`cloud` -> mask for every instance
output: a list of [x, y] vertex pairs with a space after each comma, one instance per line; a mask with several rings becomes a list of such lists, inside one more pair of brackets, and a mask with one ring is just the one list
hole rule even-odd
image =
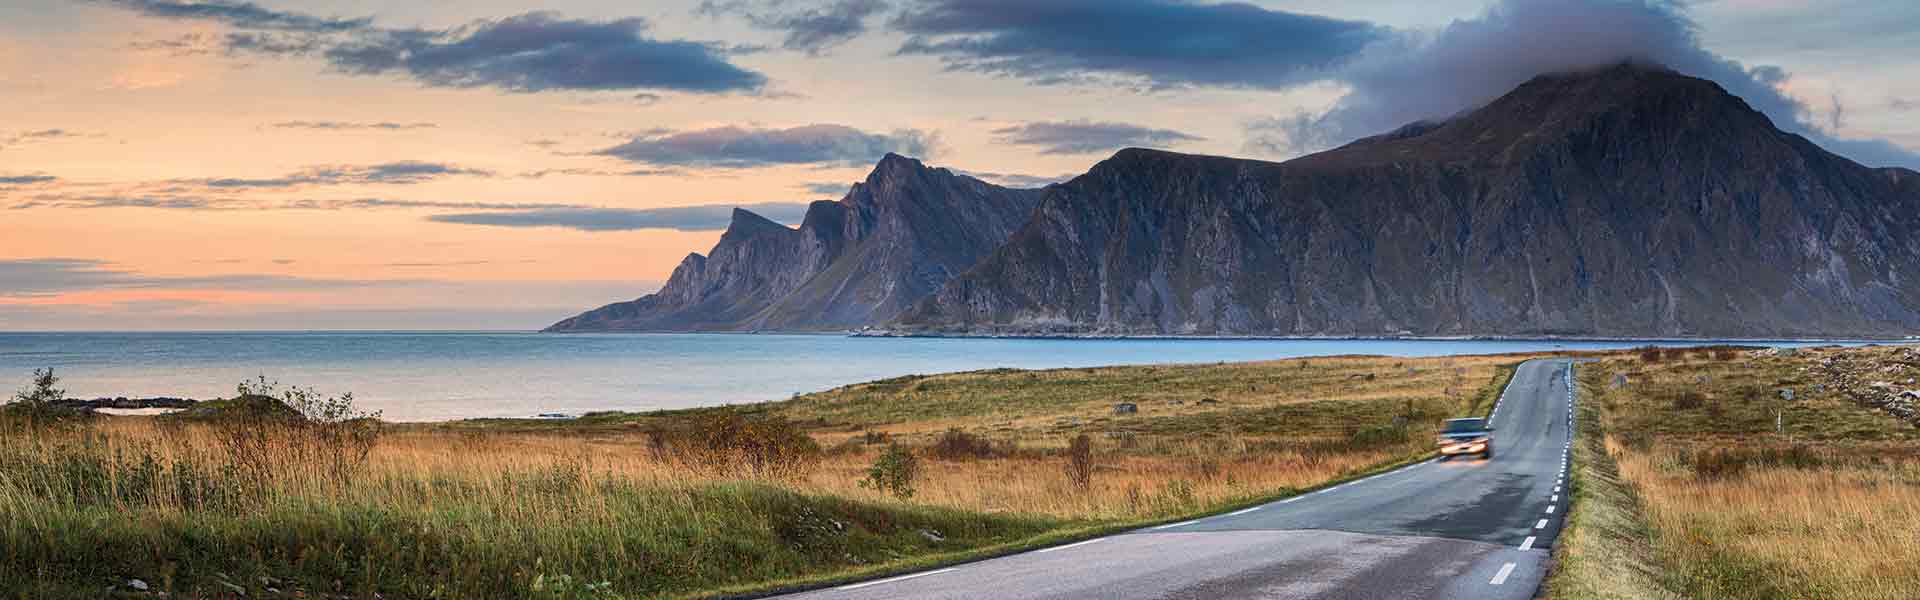
[[743, 205], [722, 204], [646, 209], [598, 208], [547, 208], [516, 211], [442, 214], [426, 217], [431, 222], [521, 228], [554, 227], [593, 232], [653, 229], [672, 229], [682, 231], [714, 231], [726, 229], [730, 223], [733, 209], [741, 208], [781, 223], [799, 223], [804, 217], [808, 203], [777, 202]]
[[387, 130], [392, 131], [437, 128], [437, 124], [428, 122], [411, 122], [407, 123], [389, 122], [353, 122], [331, 121], [286, 121], [272, 124], [273, 128], [333, 131], [342, 130]]
[[269, 9], [250, 2], [226, 2], [218, 1], [194, 2], [171, 0], [101, 0], [151, 17], [213, 21], [243, 28], [319, 33], [345, 32], [365, 29], [371, 26], [371, 19], [361, 18], [354, 19], [319, 17], [298, 13]]
[[1134, 146], [1168, 146], [1190, 141], [1201, 141], [1205, 139], [1170, 129], [1154, 129], [1125, 123], [1073, 120], [1053, 122], [1032, 122], [996, 129], [992, 132], [1000, 143], [1038, 147], [1042, 154], [1066, 155], [1099, 153]]
[[676, 169], [625, 169], [617, 170], [586, 168], [566, 168], [564, 169], [545, 169], [521, 172], [518, 176], [522, 178], [538, 179], [553, 175], [579, 176], [586, 177], [640, 177], [683, 174]]
[[13, 176], [0, 175], [0, 185], [30, 185], [53, 182], [58, 180], [58, 177], [43, 175], [11, 175]]
[[932, 153], [937, 144], [936, 134], [918, 130], [897, 130], [889, 134], [870, 133], [842, 125], [818, 124], [783, 129], [726, 127], [684, 132], [646, 132], [625, 143], [593, 153], [638, 163], [664, 166], [738, 168], [793, 164], [825, 164], [855, 166], [873, 163], [889, 152], [924, 157]]
[[811, 183], [804, 183], [799, 186], [810, 194], [832, 196], [838, 196], [846, 194], [850, 189], [852, 184], [845, 182], [815, 182]]
[[88, 137], [88, 135], [63, 129], [44, 129], [38, 130], [21, 132], [6, 136], [0, 136], [0, 149], [21, 145], [38, 141], [69, 138]]
[[129, 9], [151, 17], [219, 22], [236, 29], [224, 39], [228, 52], [288, 56], [320, 55], [340, 73], [369, 76], [397, 74], [429, 86], [461, 88], [487, 87], [517, 92], [560, 90], [616, 91], [665, 90], [698, 93], [758, 92], [767, 84], [765, 75], [733, 65], [727, 57], [744, 49], [691, 41], [655, 39], [647, 35], [649, 23], [640, 17], [601, 21], [564, 18], [551, 12], [532, 12], [498, 19], [482, 20], [443, 30], [381, 28], [369, 18], [331, 18], [265, 8], [248, 2], [185, 2], [165, 0], [103, 0], [106, 4]]
[[69, 258], [0, 259], [0, 280], [9, 283], [0, 293], [0, 297], [24, 298], [53, 296], [75, 292], [123, 289], [231, 289], [280, 291], [362, 287], [387, 284], [408, 283], [400, 280], [362, 280], [318, 279], [268, 274], [242, 274], [199, 276], [157, 276], [138, 273], [101, 260]]
[[492, 177], [493, 172], [455, 166], [447, 164], [416, 161], [395, 162], [362, 166], [332, 166], [314, 167], [284, 176], [272, 178], [221, 178], [176, 180], [176, 183], [187, 183], [213, 188], [284, 188], [327, 185], [360, 184], [367, 185], [410, 185], [450, 176]]
[[318, 210], [322, 211], [406, 209], [472, 210], [522, 210], [560, 208], [586, 208], [585, 205], [556, 203], [472, 202], [413, 200], [377, 198], [264, 200], [226, 196], [171, 192], [138, 193], [138, 192], [95, 194], [50, 193], [35, 195], [26, 200], [4, 207], [10, 210], [21, 210], [41, 208], [80, 209], [140, 208], [199, 211]]
[[886, 9], [888, 4], [880, 0], [834, 0], [822, 6], [795, 8], [791, 2], [768, 0], [704, 0], [695, 11], [706, 16], [738, 15], [757, 28], [782, 31], [787, 34], [782, 46], [787, 49], [819, 55], [866, 32], [868, 18]]
[[637, 18], [601, 21], [563, 19], [552, 13], [539, 12], [474, 23], [452, 30], [433, 32], [413, 30], [384, 32], [326, 49], [327, 60], [346, 73], [369, 75], [400, 72], [429, 85], [447, 87], [493, 87], [512, 91], [661, 89], [707, 93], [759, 90], [767, 81], [763, 75], [732, 65], [714, 45], [685, 41], [662, 41], [646, 38], [647, 21]]
[[1017, 174], [969, 171], [959, 171], [961, 174], [1005, 187], [1028, 189], [1040, 188], [1072, 179], [1078, 174], [1063, 174], [1051, 177]]
[[1280, 89], [1315, 80], [1350, 61], [1367, 46], [1390, 35], [1388, 29], [1368, 23], [1271, 10], [1244, 3], [1209, 4], [1182, 0], [1061, 0], [1041, 3], [1024, 0], [932, 0], [919, 3], [894, 19], [891, 26], [910, 35], [899, 54], [938, 56], [950, 69], [982, 72], [1028, 80], [1035, 83], [1117, 82], [1158, 88], [1204, 86]]
[[1805, 135], [1828, 149], [1873, 166], [1920, 165], [1920, 157], [1882, 140], [1839, 139], [1816, 120], [1807, 105], [1781, 91], [1790, 75], [1777, 66], [1747, 66], [1704, 49], [1683, 4], [1675, 0], [1500, 0], [1480, 16], [1455, 21], [1438, 31], [1408, 33], [1375, 44], [1332, 76], [1349, 90], [1328, 112], [1258, 119], [1248, 124], [1248, 147], [1257, 151], [1284, 153], [1321, 149], [1418, 121], [1442, 119], [1479, 107], [1538, 75], [1598, 67], [1630, 60], [1665, 65], [1682, 73], [1715, 81], [1787, 130]]

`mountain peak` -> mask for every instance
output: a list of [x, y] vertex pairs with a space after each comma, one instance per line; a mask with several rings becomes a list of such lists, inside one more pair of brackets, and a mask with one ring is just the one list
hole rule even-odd
[[772, 230], [791, 231], [791, 228], [745, 209], [736, 207], [732, 210], [730, 223], [722, 237], [749, 236]]

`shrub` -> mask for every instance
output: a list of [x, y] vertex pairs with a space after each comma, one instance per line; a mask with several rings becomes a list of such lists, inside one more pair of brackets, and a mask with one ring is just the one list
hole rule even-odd
[[1720, 361], [1731, 361], [1738, 358], [1738, 353], [1735, 349], [1723, 346], [1714, 348], [1712, 355], [1715, 360]]
[[676, 458], [692, 467], [723, 477], [775, 479], [791, 479], [803, 476], [816, 467], [823, 452], [818, 443], [792, 423], [779, 418], [749, 419], [728, 411], [699, 418], [688, 428], [653, 431], [649, 450], [658, 457]]
[[943, 432], [930, 451], [933, 456], [945, 460], [959, 460], [992, 458], [998, 454], [991, 442], [980, 436], [972, 434], [957, 428], [953, 428]]
[[1705, 479], [1731, 479], [1743, 476], [1750, 467], [1782, 467], [1802, 469], [1815, 468], [1825, 465], [1827, 461], [1806, 446], [1794, 446], [1786, 448], [1765, 448], [1757, 449], [1735, 448], [1713, 448], [1696, 451], [1684, 456], [1683, 460], [1693, 471], [1696, 476]]
[[1704, 395], [1699, 392], [1690, 390], [1681, 392], [1675, 395], [1672, 400], [1672, 407], [1676, 410], [1696, 410], [1702, 408], [1706, 403], [1706, 399]]
[[336, 397], [326, 397], [309, 388], [292, 387], [282, 390], [277, 382], [261, 377], [237, 385], [237, 398], [197, 407], [185, 417], [211, 421], [221, 444], [232, 463], [257, 480], [265, 480], [289, 463], [315, 466], [322, 475], [337, 483], [345, 483], [360, 470], [382, 432], [378, 412], [360, 412], [351, 393]]
[[859, 482], [860, 487], [886, 493], [902, 500], [910, 499], [915, 493], [915, 484], [919, 469], [918, 459], [910, 452], [896, 444], [891, 444], [875, 460], [868, 470], [866, 478]]
[[1651, 364], [1661, 362], [1662, 358], [1662, 353], [1660, 349], [1656, 347], [1649, 346], [1639, 349], [1639, 357], [1642, 362]]
[[1070, 443], [1068, 450], [1068, 473], [1070, 481], [1077, 487], [1084, 490], [1090, 487], [1094, 465], [1091, 439], [1084, 433], [1075, 437]]
[[0, 425], [5, 425], [18, 420], [28, 428], [54, 423], [70, 417], [86, 416], [90, 413], [59, 406], [60, 402], [66, 400], [65, 391], [57, 387], [59, 379], [51, 368], [35, 370], [32, 380], [26, 388], [16, 393], [11, 401], [0, 407]]

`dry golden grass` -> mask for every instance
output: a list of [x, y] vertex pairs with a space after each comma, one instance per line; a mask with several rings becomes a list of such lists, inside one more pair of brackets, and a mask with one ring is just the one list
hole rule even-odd
[[[129, 577], [145, 578], [188, 598], [220, 590], [229, 574], [249, 587], [262, 576], [289, 588], [394, 597], [677, 597], [866, 572], [1215, 511], [1308, 488], [1431, 453], [1430, 432], [1439, 420], [1486, 407], [1520, 356], [1421, 359], [1337, 358], [1251, 364], [988, 372], [892, 380], [764, 405], [641, 415], [599, 415], [571, 423], [489, 422], [393, 426], [348, 470], [288, 430], [235, 446], [233, 425], [141, 417], [97, 419], [86, 424], [0, 440], [0, 576], [25, 581], [35, 597], [80, 597]], [[796, 424], [768, 435], [825, 449], [770, 472], [750, 467], [744, 457], [693, 457], [710, 437], [679, 437], [715, 421]], [[910, 500], [859, 485], [888, 444], [902, 445], [921, 457]], [[1070, 472], [1069, 440], [1083, 434], [1091, 440], [1090, 476], [1083, 486]], [[951, 428], [974, 438], [976, 451], [943, 454], [932, 447]], [[552, 593], [554, 579], [607, 586]], [[1140, 414], [1112, 414], [1116, 402], [1137, 402]], [[366, 563], [368, 555], [408, 558]]]
[[[1820, 380], [1804, 367], [1826, 355], [1843, 353], [1869, 359], [1889, 353], [1886, 348], [1807, 350], [1794, 357], [1742, 356], [1728, 362], [1699, 357], [1653, 364], [1635, 360], [1613, 360], [1591, 366], [1585, 381], [1604, 409], [1605, 453], [1640, 501], [1666, 586], [1696, 598], [1914, 598], [1920, 587], [1920, 437], [1909, 425], [1823, 390]], [[1630, 373], [1631, 384], [1617, 389], [1612, 386], [1614, 373]], [[1779, 389], [1796, 389], [1796, 399], [1788, 402], [1778, 395]]]

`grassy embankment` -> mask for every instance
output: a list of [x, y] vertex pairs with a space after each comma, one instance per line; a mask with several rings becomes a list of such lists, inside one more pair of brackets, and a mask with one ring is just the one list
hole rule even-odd
[[[0, 440], [0, 579], [14, 596], [44, 598], [140, 595], [126, 585], [132, 578], [175, 597], [326, 595], [402, 598], [551, 598], [684, 597], [840, 579], [988, 554], [1215, 511], [1305, 490], [1428, 454], [1436, 421], [1487, 407], [1518, 356], [1409, 359], [1351, 357], [1241, 364], [983, 372], [884, 380], [768, 404], [650, 414], [600, 414], [574, 422], [492, 421], [402, 426], [354, 419], [350, 410], [311, 422], [230, 405], [192, 418], [96, 418], [27, 426], [14, 421]], [[891, 447], [910, 459], [908, 496], [860, 484]], [[1137, 414], [1115, 414], [1119, 402], [1135, 403]], [[327, 405], [308, 401], [309, 415]]]
[[[1558, 598], [1911, 598], [1920, 587], [1920, 430], [1888, 413], [1856, 403], [1821, 365], [1835, 356], [1856, 364], [1855, 370], [1909, 388], [1920, 366], [1898, 360], [1899, 348], [1805, 350], [1791, 357], [1756, 351], [1721, 357], [1673, 353], [1617, 358], [1581, 367], [1583, 440], [1577, 446], [1573, 524], [1558, 548], [1560, 565], [1547, 590]], [[1780, 394], [1793, 389], [1791, 401]]]

